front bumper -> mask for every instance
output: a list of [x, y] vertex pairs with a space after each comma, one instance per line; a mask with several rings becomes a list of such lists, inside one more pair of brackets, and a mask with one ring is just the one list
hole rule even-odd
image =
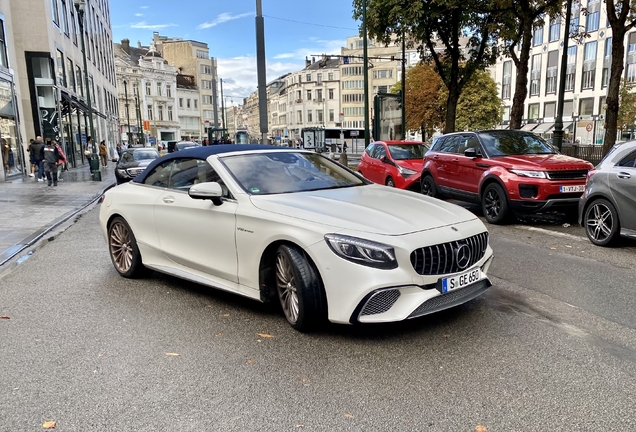
[[390, 270], [383, 270], [364, 266], [347, 261], [336, 255], [323, 240], [311, 247], [311, 254], [321, 276], [327, 297], [329, 320], [336, 323], [378, 323], [399, 321], [424, 315], [461, 304], [479, 295], [490, 286], [487, 274], [493, 255], [491, 247], [487, 246], [483, 256], [464, 272], [477, 268], [481, 268], [481, 278], [472, 284], [443, 295], [437, 288], [441, 278], [454, 275], [448, 274], [422, 275], [417, 273], [411, 261], [411, 254], [414, 250], [427, 246], [439, 245], [454, 241], [460, 241], [487, 231], [480, 220], [474, 220], [421, 232], [397, 236], [371, 235], [367, 233], [342, 232], [338, 233], [363, 238], [393, 246], [398, 264], [397, 268]]
[[571, 198], [554, 199], [544, 200], [510, 200], [510, 206], [515, 212], [522, 213], [536, 213], [549, 210], [553, 210], [577, 208], [580, 198], [576, 197]]

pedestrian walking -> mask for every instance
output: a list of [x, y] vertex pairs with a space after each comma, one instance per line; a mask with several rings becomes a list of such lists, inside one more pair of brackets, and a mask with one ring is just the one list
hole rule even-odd
[[46, 144], [42, 150], [44, 165], [44, 171], [46, 175], [48, 186], [52, 185], [57, 186], [58, 180], [58, 176], [57, 165], [60, 159], [60, 154], [56, 145], [54, 145], [54, 141], [47, 139]]
[[102, 140], [99, 145], [99, 154], [103, 168], [107, 166], [107, 159], [108, 151], [104, 140]]
[[31, 151], [31, 147], [35, 141], [34, 139], [30, 139], [30, 140], [29, 144], [27, 148], [27, 152], [29, 155], [30, 168], [29, 177], [34, 177], [35, 170], [36, 168], [37, 162], [34, 158]]
[[62, 181], [62, 172], [65, 170], [67, 162], [67, 158], [62, 148], [57, 142], [53, 141], [52, 141], [54, 145], [57, 149], [60, 156], [59, 160], [57, 164], [57, 175], [58, 181]]
[[117, 143], [116, 147], [116, 151], [119, 159], [120, 157], [121, 159], [122, 152], [123, 154], [123, 149], [121, 143]]
[[38, 174], [37, 181], [44, 181], [45, 174], [44, 173], [44, 159], [43, 152], [44, 144], [41, 136], [37, 136], [33, 143], [31, 144], [30, 149], [30, 158], [33, 164], [37, 166]]
[[1, 139], [2, 154], [3, 162], [5, 170], [5, 174], [8, 175], [10, 174], [11, 164], [11, 148], [8, 142], [5, 138]]

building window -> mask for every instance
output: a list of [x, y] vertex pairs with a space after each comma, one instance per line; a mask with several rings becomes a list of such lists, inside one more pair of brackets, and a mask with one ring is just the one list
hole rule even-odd
[[179, 108], [183, 108], [183, 98], [179, 98]]
[[76, 87], [73, 62], [67, 57], [66, 61], [68, 77], [68, 88], [75, 92], [77, 91]]
[[551, 118], [555, 117], [556, 109], [556, 103], [554, 102], [549, 102], [544, 104], [544, 118]]
[[310, 101], [312, 98], [312, 92], [311, 90], [307, 90], [306, 92], [307, 96], [307, 100]]
[[559, 17], [555, 17], [557, 18], [553, 18], [550, 22], [549, 37], [549, 42], [551, 42], [559, 40], [560, 38], [561, 18]]
[[202, 95], [202, 103], [205, 104], [212, 104], [212, 96], [208, 95]]
[[54, 23], [59, 26], [59, 15], [58, 4], [57, 0], [51, 0], [51, 4], [52, 18]]
[[171, 86], [172, 85], [167, 85], [166, 88], [166, 95], [169, 99], [170, 98], [172, 97]]
[[0, 65], [5, 67], [6, 68], [10, 67], [9, 66], [8, 61], [7, 48], [5, 40], [4, 21], [0, 19]]
[[600, 21], [600, 1], [596, 0], [594, 1], [589, 1], [587, 6], [587, 10], [588, 14], [586, 18], [586, 31], [590, 32], [598, 30]]
[[335, 114], [334, 109], [329, 109], [329, 122], [334, 122], [335, 118]]
[[72, 37], [72, 39], [75, 45], [79, 44], [78, 43], [78, 27], [73, 6], [71, 6], [70, 11], [71, 18], [70, 21]]
[[548, 61], [546, 75], [546, 94], [552, 94], [556, 93], [557, 85], [558, 58], [558, 51], [556, 50], [548, 53]]
[[148, 120], [152, 121], [153, 119], [153, 109], [152, 105], [148, 105], [147, 108], [147, 114]]
[[66, 81], [65, 64], [63, 55], [61, 51], [57, 50], [57, 70], [58, 74], [57, 78], [58, 80], [58, 85], [61, 85], [62, 87], [66, 87], [67, 85]]
[[530, 104], [528, 107], [528, 119], [534, 120], [539, 118], [539, 104], [537, 103], [535, 104]]
[[328, 89], [328, 91], [329, 99], [332, 100], [334, 99], [334, 89]]
[[584, 50], [584, 57], [582, 78], [581, 87], [582, 90], [587, 89], [594, 89], [595, 74], [596, 66], [597, 41], [585, 43]]
[[319, 103], [323, 101], [323, 94], [322, 89], [317, 89], [316, 92], [316, 97]]
[[297, 112], [297, 122], [298, 124], [302, 124], [302, 112], [303, 111], [299, 110]]
[[79, 90], [80, 95], [83, 97], [84, 95], [84, 84], [82, 80], [82, 71], [80, 67], [76, 65], [76, 79], [77, 87]]
[[68, 36], [69, 34], [69, 30], [68, 13], [66, 4], [66, 0], [61, 0], [61, 23], [63, 32]]
[[502, 119], [503, 122], [509, 122], [510, 118], [510, 107], [505, 105], [503, 114]]
[[168, 106], [167, 111], [168, 121], [173, 121], [173, 108], [172, 106]]
[[312, 110], [307, 110], [307, 119], [308, 123], [312, 123], [313, 119]]
[[308, 74], [306, 74], [306, 80], [307, 82], [311, 82], [312, 81], [312, 77], [310, 73]]
[[330, 72], [329, 74], [328, 72], [328, 79], [329, 81], [333, 81], [334, 79], [334, 74]]
[[207, 59], [208, 57], [208, 53], [205, 51], [197, 50], [196, 53], [196, 57], [198, 58]]
[[[608, 37], [605, 41], [605, 49], [603, 63], [602, 78], [601, 87], [603, 88], [607, 87], [609, 83], [609, 79], [611, 63], [612, 38], [613, 37]], [[631, 34], [630, 37], [631, 39]]]
[[373, 78], [376, 79], [392, 78], [393, 77], [392, 70], [374, 70], [373, 73]]
[[164, 120], [163, 113], [163, 106], [159, 105], [157, 111], [158, 115], [158, 119], [159, 121], [163, 121]]
[[188, 98], [186, 101], [186, 106], [189, 110], [191, 107], [191, 99]]
[[580, 100], [579, 109], [579, 116], [589, 116], [593, 115], [594, 111], [594, 98], [584, 98]]
[[157, 84], [157, 94], [158, 96], [162, 96], [163, 93], [162, 88], [162, 84], [163, 83], [159, 82]]
[[193, 99], [193, 105], [195, 109], [198, 109], [198, 99]]
[[317, 110], [316, 112], [317, 122], [319, 123], [323, 123], [323, 110]]
[[536, 54], [532, 56], [531, 80], [530, 85], [530, 94], [531, 96], [539, 94], [540, 90], [541, 59], [542, 55], [540, 54]]
[[502, 99], [510, 99], [511, 95], [511, 88], [512, 66], [512, 61], [505, 61], [503, 64], [503, 74], [502, 95]]
[[533, 33], [533, 46], [541, 45], [543, 42], [543, 26], [539, 26], [541, 27], [535, 27]]
[[299, 89], [296, 93], [297, 97], [297, 102], [302, 102], [302, 94], [300, 90]]
[[202, 74], [212, 74], [212, 71], [211, 66], [202, 64], [200, 69]]
[[146, 95], [150, 96], [151, 94], [151, 84], [152, 83], [148, 82], [146, 84]]
[[202, 85], [200, 86], [204, 89], [210, 89], [212, 88], [211, 83], [211, 81], [207, 80], [201, 80]]
[[322, 83], [322, 73], [317, 73], [317, 81], [318, 83]]
[[626, 79], [630, 82], [636, 82], [636, 32], [632, 32], [629, 36], [628, 50], [627, 57]]
[[567, 57], [566, 78], [565, 91], [573, 91], [575, 84], [576, 59], [577, 51], [577, 45], [569, 47], [568, 46]]

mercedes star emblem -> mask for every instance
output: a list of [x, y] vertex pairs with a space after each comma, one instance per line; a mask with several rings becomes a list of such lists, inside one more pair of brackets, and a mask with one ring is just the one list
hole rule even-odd
[[470, 264], [472, 256], [471, 249], [468, 245], [464, 243], [458, 246], [455, 250], [455, 256], [457, 265], [459, 270], [463, 270], [467, 268]]

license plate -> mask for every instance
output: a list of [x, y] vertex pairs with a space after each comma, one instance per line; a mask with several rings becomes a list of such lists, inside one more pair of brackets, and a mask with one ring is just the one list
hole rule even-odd
[[481, 272], [480, 268], [478, 268], [450, 277], [441, 279], [441, 292], [444, 293], [459, 289], [472, 284], [480, 280], [481, 278]]
[[585, 185], [580, 185], [578, 186], [560, 186], [560, 193], [583, 192], [585, 191]]

